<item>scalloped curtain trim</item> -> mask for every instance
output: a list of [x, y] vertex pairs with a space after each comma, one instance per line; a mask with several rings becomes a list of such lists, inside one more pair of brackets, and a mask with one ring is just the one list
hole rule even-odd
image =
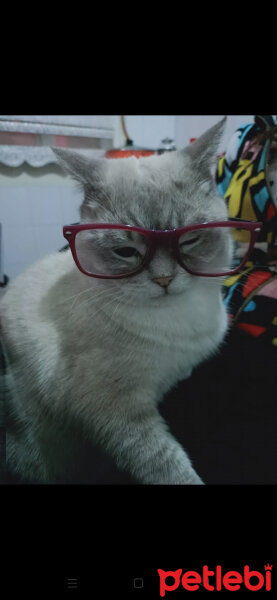
[[[0, 148], [0, 163], [10, 167], [16, 167], [20, 166], [25, 162], [33, 167], [41, 167], [53, 163], [57, 163], [57, 160], [51, 149], [52, 148], [42, 146], [38, 147], [14, 146], [6, 146], [2, 145]], [[105, 154], [105, 150], [93, 149], [86, 150], [82, 149], [77, 149], [78, 153], [82, 153], [91, 158], [102, 158]]]

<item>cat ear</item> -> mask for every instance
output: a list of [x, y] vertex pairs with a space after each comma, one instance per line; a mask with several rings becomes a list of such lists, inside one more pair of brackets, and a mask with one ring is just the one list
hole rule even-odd
[[84, 193], [84, 200], [80, 207], [80, 212], [81, 218], [91, 220], [99, 210], [107, 207], [108, 203], [108, 197], [103, 188], [103, 161], [89, 158], [79, 153], [74, 152], [70, 150], [52, 147], [52, 150], [55, 154], [62, 169], [69, 174], [72, 178], [78, 182]]
[[79, 183], [84, 185], [91, 184], [96, 180], [97, 174], [99, 170], [99, 165], [100, 161], [92, 159], [90, 159], [83, 155], [70, 150], [52, 147], [52, 150], [55, 154], [57, 156], [58, 162], [64, 171], [66, 172], [74, 179]]
[[227, 115], [224, 118], [209, 129], [194, 142], [183, 151], [188, 155], [189, 155], [195, 167], [202, 173], [204, 178], [212, 173], [217, 161], [217, 155], [218, 147], [222, 137], [226, 125]]

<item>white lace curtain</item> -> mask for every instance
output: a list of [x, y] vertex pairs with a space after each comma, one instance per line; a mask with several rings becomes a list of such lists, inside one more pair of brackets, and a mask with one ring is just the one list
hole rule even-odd
[[32, 166], [37, 167], [43, 166], [48, 163], [56, 162], [49, 145], [74, 147], [91, 156], [104, 154], [104, 149], [113, 145], [116, 116], [107, 115], [0, 115], [0, 163], [16, 167], [25, 162]]

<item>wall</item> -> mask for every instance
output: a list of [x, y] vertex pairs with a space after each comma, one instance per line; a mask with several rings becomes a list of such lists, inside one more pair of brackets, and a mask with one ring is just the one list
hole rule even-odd
[[[184, 147], [190, 143], [190, 138], [198, 137], [208, 129], [223, 118], [224, 115], [203, 115], [199, 116], [191, 115], [187, 115], [183, 116], [175, 116], [175, 124], [174, 137], [177, 149]], [[253, 122], [254, 118], [253, 115], [232, 115], [227, 117], [227, 121], [224, 134], [223, 135], [222, 140], [219, 146], [219, 154], [225, 151], [228, 141], [237, 128], [246, 123]]]
[[[0, 164], [0, 221], [2, 225], [2, 268], [4, 273], [12, 279], [31, 263], [48, 253], [57, 250], [67, 243], [62, 234], [62, 225], [79, 221], [78, 209], [81, 203], [81, 194], [70, 179], [63, 175], [59, 167], [53, 164], [40, 168], [30, 167], [25, 162], [22, 166], [14, 168]], [[191, 137], [197, 137], [223, 117], [214, 115], [203, 116], [187, 115], [176, 116], [168, 115], [147, 115], [141, 116], [131, 115], [126, 117], [126, 126], [129, 135], [136, 145], [157, 148], [165, 137], [174, 138], [177, 148], [182, 148], [188, 144]], [[221, 147], [221, 151], [225, 151], [228, 140], [237, 127], [243, 123], [253, 121], [253, 116], [228, 116], [226, 131]], [[121, 138], [119, 134], [114, 142]]]
[[155, 149], [160, 146], [162, 139], [168, 137], [175, 140], [175, 116], [158, 116], [154, 115], [146, 116], [133, 116], [129, 115], [125, 117], [127, 131], [134, 144]]
[[0, 165], [0, 220], [2, 224], [2, 270], [11, 280], [26, 267], [49, 252], [56, 251], [67, 243], [62, 234], [62, 225], [79, 221], [78, 207], [81, 203], [81, 195], [69, 178], [62, 174], [59, 168], [54, 165], [49, 165], [39, 168], [31, 167], [25, 164], [20, 167], [14, 168]]
[[[157, 148], [165, 137], [169, 137], [174, 139], [177, 149], [187, 146], [190, 142], [190, 138], [198, 137], [210, 127], [222, 119], [224, 115], [180, 115], [174, 116], [170, 115], [156, 116], [149, 115], [141, 116], [133, 116], [129, 115], [125, 117], [126, 123], [126, 127], [129, 135], [136, 145]], [[253, 121], [253, 115], [238, 115], [236, 116], [228, 116], [226, 126], [225, 132], [220, 145], [219, 152], [223, 152], [226, 148], [228, 141], [235, 130], [241, 125], [245, 123], [249, 123]]]

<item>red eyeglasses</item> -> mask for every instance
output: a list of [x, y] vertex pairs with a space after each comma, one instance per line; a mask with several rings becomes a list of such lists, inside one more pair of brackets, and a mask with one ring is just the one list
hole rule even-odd
[[[172, 230], [154, 230], [126, 225], [100, 224], [69, 225], [63, 227], [63, 234], [69, 243], [73, 258], [79, 270], [87, 276], [105, 279], [116, 279], [128, 277], [138, 274], [148, 265], [158, 248], [163, 248], [175, 259], [182, 268], [192, 275], [211, 277], [225, 276], [237, 273], [244, 265], [249, 258], [263, 225], [261, 222], [242, 221], [235, 219], [226, 221], [202, 223]], [[233, 267], [229, 267], [234, 257], [234, 249], [237, 245], [239, 249]]]

